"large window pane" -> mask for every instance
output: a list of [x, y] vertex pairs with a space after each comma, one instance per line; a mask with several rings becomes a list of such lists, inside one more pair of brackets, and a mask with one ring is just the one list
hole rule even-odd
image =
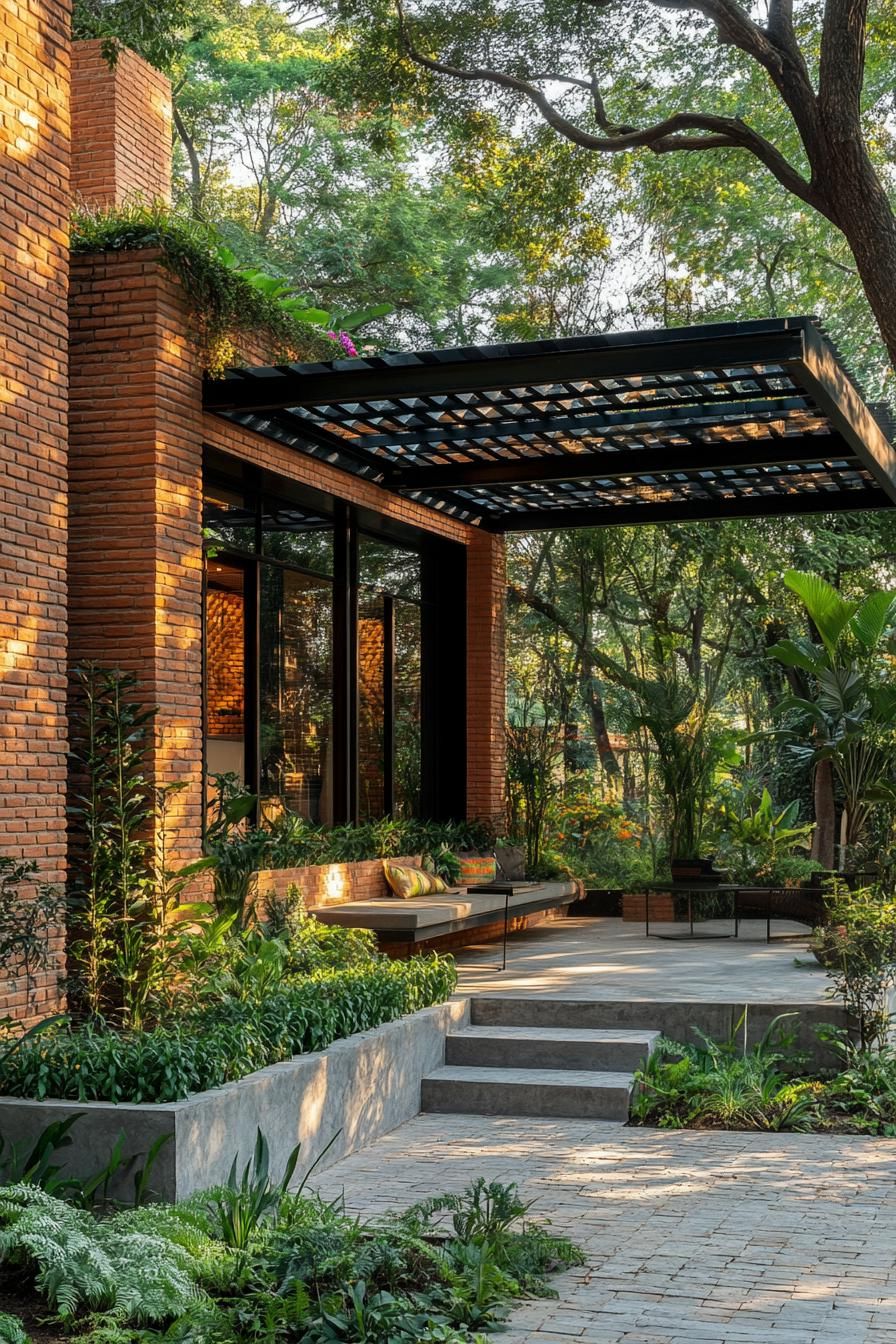
[[234, 550], [252, 554], [256, 548], [256, 512], [254, 503], [238, 492], [210, 485], [204, 489], [203, 508], [203, 531], [208, 554], [223, 550]]
[[333, 571], [333, 520], [297, 504], [268, 501], [264, 505], [261, 520], [263, 554], [270, 557], [329, 577]]
[[259, 728], [260, 812], [268, 820], [286, 809], [319, 823], [332, 824], [332, 771], [331, 746], [332, 688], [332, 595], [330, 582], [275, 566], [261, 566], [260, 648], [259, 662], [260, 720]]
[[419, 553], [362, 534], [359, 540], [358, 689], [358, 762], [359, 812], [362, 819], [381, 817], [388, 810], [401, 817], [420, 814], [421, 774], [420, 685], [421, 653], [421, 623], [420, 619], [421, 563]]
[[394, 647], [394, 809], [396, 816], [411, 817], [421, 815], [421, 614], [419, 605], [395, 600], [393, 609]]
[[205, 709], [206, 770], [209, 776], [235, 775], [241, 783], [245, 780], [246, 707], [245, 702], [245, 604], [243, 568], [211, 558], [207, 560], [206, 628], [205, 634], [206, 664]]

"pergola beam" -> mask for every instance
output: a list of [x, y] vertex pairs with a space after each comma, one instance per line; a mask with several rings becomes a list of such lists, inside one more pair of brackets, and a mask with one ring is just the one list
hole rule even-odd
[[839, 436], [827, 434], [756, 439], [697, 445], [691, 443], [676, 450], [668, 446], [632, 450], [557, 454], [514, 458], [496, 462], [485, 461], [392, 469], [388, 476], [388, 485], [404, 493], [424, 491], [434, 493], [461, 488], [487, 487], [504, 484], [549, 483], [586, 480], [613, 480], [621, 478], [810, 464], [834, 461], [855, 465]]
[[803, 318], [783, 322], [721, 325], [715, 329], [685, 328], [638, 334], [623, 342], [617, 335], [584, 337], [557, 343], [556, 350], [544, 341], [537, 346], [473, 347], [423, 359], [417, 355], [390, 355], [376, 361], [341, 361], [333, 368], [310, 365], [285, 365], [255, 370], [231, 370], [224, 379], [206, 379], [203, 392], [206, 411], [259, 411], [453, 394], [518, 387], [547, 386], [560, 382], [664, 374], [692, 374], [694, 369], [790, 363], [803, 357]]
[[765, 516], [795, 516], [834, 512], [875, 510], [892, 507], [892, 502], [882, 489], [859, 488], [854, 490], [828, 492], [815, 490], [789, 495], [767, 495], [739, 496], [731, 500], [714, 499], [562, 509], [528, 510], [504, 513], [498, 518], [485, 518], [483, 526], [494, 532], [526, 531], [586, 527], [625, 526], [697, 521], [716, 521]]
[[812, 393], [828, 420], [850, 446], [858, 459], [885, 491], [891, 503], [896, 503], [896, 453], [850, 379], [835, 357], [830, 347], [813, 326], [807, 324], [802, 333], [804, 352], [801, 367], [802, 381]]

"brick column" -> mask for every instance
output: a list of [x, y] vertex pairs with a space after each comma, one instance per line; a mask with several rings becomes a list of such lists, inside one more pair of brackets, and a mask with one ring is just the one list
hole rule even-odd
[[505, 780], [506, 758], [505, 721], [505, 618], [506, 582], [504, 538], [486, 532], [477, 532], [467, 549], [467, 816], [490, 821], [501, 831], [505, 824]]
[[[0, 854], [37, 861], [43, 878], [59, 882], [65, 875], [65, 572], [66, 516], [67, 243], [69, 175], [69, 8], [62, 0], [23, 0], [0, 11], [0, 122], [4, 150], [0, 162], [0, 470]], [[23, 981], [0, 979], [0, 1013], [40, 1017], [55, 1007], [63, 941], [61, 929], [55, 947], [59, 966], [42, 975], [30, 995]]]
[[169, 201], [171, 194], [172, 103], [170, 81], [128, 48], [121, 51], [115, 66], [111, 68], [102, 56], [100, 40], [76, 42], [73, 49], [71, 104], [72, 130], [72, 193], [76, 200], [100, 206], [120, 205], [134, 198]]
[[177, 859], [196, 858], [200, 852], [202, 823], [202, 566], [201, 499], [202, 447], [201, 376], [197, 354], [188, 337], [189, 324], [182, 291], [151, 252], [132, 252], [73, 258], [71, 292], [71, 400], [70, 639], [72, 659], [137, 672], [143, 702], [158, 706], [153, 764], [156, 782], [185, 782], [188, 787], [174, 799], [172, 829]]

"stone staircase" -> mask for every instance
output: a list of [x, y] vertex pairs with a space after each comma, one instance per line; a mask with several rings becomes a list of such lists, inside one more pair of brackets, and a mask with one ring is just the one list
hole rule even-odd
[[[422, 1080], [422, 1111], [494, 1115], [581, 1118], [624, 1123], [627, 1119], [636, 1070], [648, 1056], [660, 1032], [652, 1030], [596, 1024], [595, 1004], [571, 1000], [474, 997], [471, 1002], [471, 1024], [446, 1037], [445, 1065]], [[586, 1015], [589, 1026], [578, 1025]]]

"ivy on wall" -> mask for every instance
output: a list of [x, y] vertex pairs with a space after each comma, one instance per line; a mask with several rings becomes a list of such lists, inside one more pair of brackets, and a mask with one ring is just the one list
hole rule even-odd
[[283, 300], [282, 287], [266, 291], [230, 264], [229, 255], [209, 226], [176, 214], [161, 204], [136, 203], [112, 208], [75, 211], [72, 220], [70, 248], [73, 254], [158, 249], [161, 264], [179, 280], [187, 297], [194, 326], [193, 332], [205, 372], [220, 377], [226, 368], [238, 362], [239, 350], [248, 341], [267, 344], [272, 362], [325, 361], [346, 357], [346, 348], [315, 323], [298, 319]]

